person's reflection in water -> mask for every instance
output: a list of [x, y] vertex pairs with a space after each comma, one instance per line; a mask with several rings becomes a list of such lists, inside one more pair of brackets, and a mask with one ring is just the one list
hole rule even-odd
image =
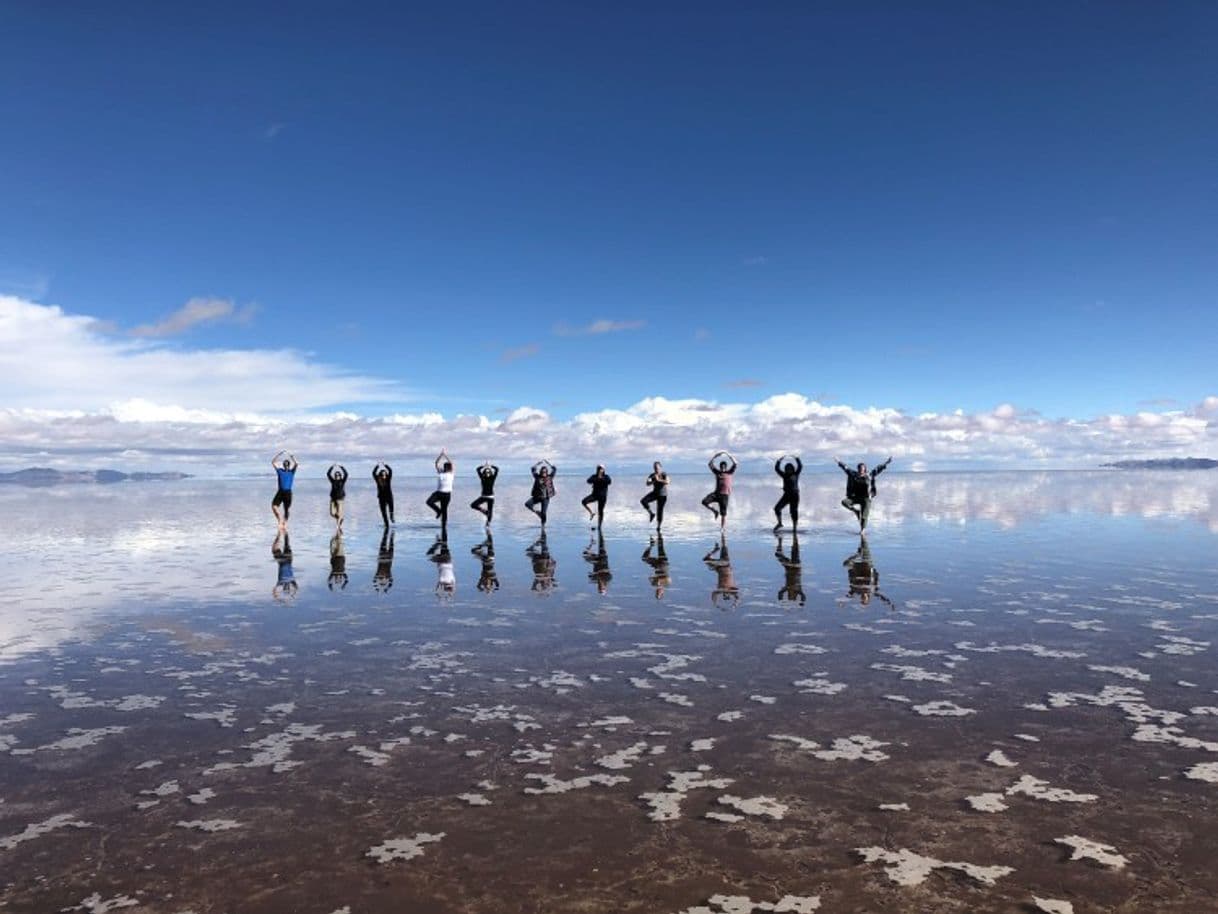
[[526, 549], [526, 554], [531, 559], [534, 578], [531, 589], [535, 592], [548, 595], [554, 588], [556, 584], [555, 576], [557, 563], [548, 550], [547, 539], [544, 530], [536, 541]]
[[481, 564], [480, 575], [477, 588], [480, 592], [489, 593], [496, 591], [500, 588], [500, 584], [495, 567], [495, 557], [493, 537], [490, 531], [489, 520], [484, 542], [471, 548], [471, 553], [480, 559]]
[[330, 573], [328, 579], [328, 586], [331, 591], [338, 589], [345, 589], [348, 583], [348, 575], [346, 569], [346, 558], [342, 535], [339, 531], [330, 539]]
[[735, 608], [740, 602], [740, 590], [734, 579], [734, 574], [731, 564], [727, 542], [725, 536], [721, 535], [720, 542], [703, 558], [706, 565], [717, 574], [717, 583], [711, 594], [712, 604], [721, 609]]
[[277, 582], [272, 591], [272, 595], [275, 600], [281, 602], [288, 602], [294, 599], [298, 592], [298, 585], [295, 579], [292, 564], [293, 556], [291, 548], [289, 535], [285, 528], [281, 527], [273, 542], [272, 549], [272, 554], [277, 564]]
[[437, 537], [436, 541], [427, 551], [427, 556], [437, 567], [437, 582], [435, 588], [435, 592], [438, 598], [445, 601], [451, 600], [455, 596], [456, 588], [455, 568], [448, 544], [446, 531], [442, 531]]
[[777, 597], [779, 603], [787, 602], [796, 603], [801, 607], [806, 604], [806, 595], [803, 587], [800, 549], [798, 535], [793, 533], [790, 554], [784, 553], [782, 534], [778, 535], [775, 555], [783, 569], [785, 577], [785, 584], [779, 591]]
[[858, 550], [842, 562], [847, 571], [849, 587], [847, 599], [852, 601], [857, 598], [862, 606], [868, 606], [874, 596], [891, 608], [895, 608], [893, 602], [879, 590], [880, 575], [873, 563], [870, 548], [866, 538], [861, 536]]
[[394, 531], [392, 527], [386, 526], [382, 535], [378, 552], [377, 566], [373, 579], [373, 586], [376, 591], [384, 593], [389, 591], [393, 585], [393, 579], [392, 566], [394, 554]]
[[642, 560], [652, 568], [652, 573], [649, 577], [649, 582], [655, 591], [656, 600], [662, 599], [667, 588], [671, 583], [671, 578], [668, 558], [666, 554], [663, 536], [658, 533], [650, 538], [649, 543], [642, 555]]
[[609, 566], [609, 561], [603, 534], [598, 530], [583, 553], [584, 559], [590, 563], [591, 569], [588, 575], [588, 579], [595, 584], [598, 593], [603, 595], [607, 592], [612, 576]]

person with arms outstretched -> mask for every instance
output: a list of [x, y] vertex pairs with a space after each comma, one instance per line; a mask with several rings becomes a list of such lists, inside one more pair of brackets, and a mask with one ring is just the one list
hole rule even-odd
[[[604, 511], [607, 501], [607, 493], [612, 481], [603, 464], [598, 464], [593, 474], [587, 478], [587, 482], [591, 487], [591, 492], [581, 500], [581, 504], [588, 513], [590, 519], [595, 518], [597, 529], [603, 527]], [[596, 513], [592, 511], [591, 504], [596, 504]]]
[[865, 531], [867, 526], [872, 498], [876, 495], [875, 479], [888, 467], [892, 460], [891, 456], [869, 473], [866, 464], [860, 462], [855, 470], [851, 470], [840, 459], [835, 462], [848, 475], [846, 496], [841, 502], [842, 506], [854, 513], [859, 522], [861, 533]]
[[437, 519], [441, 521], [442, 531], [447, 529], [448, 509], [452, 495], [454, 475], [454, 464], [443, 449], [435, 462], [435, 466], [437, 473], [437, 489], [426, 499], [426, 505], [432, 509]]
[[715, 476], [715, 489], [702, 500], [701, 504], [712, 512], [713, 517], [719, 521], [721, 528], [725, 526], [732, 486], [732, 478], [738, 467], [738, 462], [729, 452], [722, 451], [715, 454], [708, 463], [708, 467]]
[[394, 501], [391, 484], [393, 472], [391, 467], [387, 463], [381, 462], [372, 469], [372, 477], [376, 485], [378, 504], [385, 528], [395, 523], [394, 512]]
[[[272, 460], [272, 465], [275, 469], [277, 476], [277, 491], [271, 503], [271, 509], [280, 529], [286, 528], [292, 502], [292, 491], [294, 476], [299, 465], [295, 457], [282, 449]], [[282, 514], [279, 512], [282, 505]]]
[[495, 499], [494, 488], [499, 471], [499, 467], [491, 464], [488, 458], [482, 466], [478, 467], [477, 472], [481, 488], [481, 494], [470, 504], [470, 508], [483, 514], [485, 518], [485, 527], [489, 530], [493, 515]]
[[349, 473], [342, 465], [334, 464], [328, 469], [326, 474], [331, 486], [330, 497], [330, 515], [336, 522], [337, 529], [341, 532], [344, 516], [345, 486]]
[[652, 490], [640, 500], [641, 505], [649, 512], [649, 523], [654, 521], [658, 532], [662, 526], [664, 510], [668, 495], [669, 477], [659, 461], [654, 461], [653, 470], [646, 480], [646, 484], [651, 486]]
[[554, 479], [557, 469], [547, 460], [542, 460], [534, 464], [531, 470], [533, 481], [530, 498], [526, 501], [524, 506], [538, 517], [543, 528], [546, 526], [549, 502], [556, 494]]
[[782, 479], [783, 494], [773, 508], [776, 518], [775, 533], [783, 528], [782, 519], [782, 509], [789, 508], [793, 530], [798, 526], [798, 513], [800, 497], [799, 478], [802, 471], [802, 460], [797, 456], [793, 457], [780, 457], [776, 460], [774, 468], [777, 475]]

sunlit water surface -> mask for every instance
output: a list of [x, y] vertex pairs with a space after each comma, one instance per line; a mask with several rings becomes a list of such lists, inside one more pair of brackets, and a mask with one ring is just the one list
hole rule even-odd
[[422, 505], [428, 481], [400, 480], [393, 538], [385, 537], [370, 487], [351, 482], [345, 535], [334, 540], [324, 480], [300, 479], [287, 543], [277, 539], [266, 482], [204, 481], [0, 490], [0, 870], [0, 907], [13, 911], [297, 912], [502, 911], [1067, 911], [1200, 911], [1217, 909], [1218, 681], [1213, 645], [1218, 616], [1218, 473], [1092, 473], [898, 474], [882, 477], [867, 542], [842, 507], [840, 476], [805, 474], [800, 537], [773, 535], [774, 479], [740, 479], [724, 539], [699, 504], [704, 478], [676, 478], [661, 540], [637, 504], [642, 480], [617, 479], [602, 540], [577, 505], [586, 487], [562, 477], [543, 541], [519, 483], [502, 483], [492, 539], [466, 506], [475, 486], [458, 487], [446, 541]]

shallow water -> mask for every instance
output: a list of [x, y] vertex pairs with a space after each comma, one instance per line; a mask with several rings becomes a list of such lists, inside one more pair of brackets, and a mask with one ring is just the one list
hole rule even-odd
[[[300, 479], [290, 531], [290, 571], [269, 512], [266, 482], [237, 481], [2, 490], [0, 630], [0, 907], [14, 911], [562, 911], [813, 910], [834, 911], [1030, 911], [1035, 897], [1072, 902], [1076, 911], [1195, 911], [1215, 909], [1218, 678], [1212, 649], [1218, 617], [1218, 473], [1098, 473], [893, 474], [882, 477], [866, 549], [840, 505], [841, 477], [806, 474], [799, 541], [771, 534], [772, 480], [740, 480], [724, 542], [697, 502], [707, 485], [699, 476], [675, 479], [662, 544], [652, 540], [631, 479], [616, 482], [602, 547], [577, 506], [585, 487], [562, 477], [544, 545], [518, 485], [503, 484], [492, 541], [465, 506], [475, 491], [458, 487], [446, 546], [423, 514], [428, 480], [395, 480], [399, 514], [390, 552], [368, 487], [352, 483], [345, 536], [334, 544], [324, 481]], [[1109, 848], [1072, 861], [1077, 836]]]

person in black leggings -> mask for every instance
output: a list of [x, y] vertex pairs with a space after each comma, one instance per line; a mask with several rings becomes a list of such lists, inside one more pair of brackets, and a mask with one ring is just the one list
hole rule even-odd
[[331, 485], [330, 498], [330, 515], [336, 522], [337, 529], [341, 532], [344, 516], [345, 487], [349, 474], [345, 467], [336, 464], [327, 469], [327, 477]]
[[454, 464], [447, 454], [443, 449], [435, 462], [435, 466], [437, 474], [437, 488], [425, 501], [426, 505], [433, 510], [437, 519], [441, 521], [442, 531], [447, 529], [448, 509], [452, 495], [454, 476]]
[[775, 462], [775, 472], [782, 480], [783, 492], [781, 497], [773, 508], [776, 518], [775, 533], [783, 528], [781, 511], [785, 508], [789, 508], [793, 529], [797, 529], [799, 503], [800, 499], [799, 478], [802, 471], [802, 463], [799, 456], [784, 460], [784, 456], [779, 458]]
[[[641, 505], [649, 512], [649, 523], [654, 521], [658, 530], [662, 527], [665, 504], [667, 500], [669, 479], [668, 475], [663, 469], [659, 461], [654, 461], [653, 466], [653, 471], [647, 478], [646, 483], [652, 487], [652, 491], [645, 495], [640, 501]], [[653, 511], [652, 504], [656, 505]]]
[[[588, 513], [590, 520], [595, 516], [597, 529], [603, 526], [604, 511], [607, 500], [608, 489], [612, 482], [611, 478], [607, 473], [604, 465], [598, 464], [593, 475], [589, 476], [586, 481], [592, 488], [591, 492], [581, 500], [581, 504]], [[596, 510], [595, 515], [590, 505], [596, 503]]]
[[725, 525], [732, 488], [733, 476], [738, 467], [738, 462], [730, 453], [721, 451], [714, 455], [708, 463], [708, 467], [715, 476], [715, 490], [704, 497], [701, 504], [708, 509], [720, 524], [722, 529]]
[[385, 528], [394, 523], [394, 501], [391, 487], [392, 469], [388, 464], [379, 463], [372, 469], [372, 476], [376, 484], [379, 508]]
[[477, 472], [481, 487], [481, 494], [470, 504], [470, 508], [484, 514], [486, 519], [485, 526], [489, 529], [492, 520], [495, 502], [494, 487], [499, 471], [498, 466], [492, 465], [488, 459], [482, 466], [478, 467]]
[[549, 500], [556, 495], [554, 480], [557, 470], [548, 460], [541, 460], [531, 468], [533, 483], [530, 497], [525, 503], [525, 507], [537, 515], [541, 522], [543, 529], [546, 525]]

